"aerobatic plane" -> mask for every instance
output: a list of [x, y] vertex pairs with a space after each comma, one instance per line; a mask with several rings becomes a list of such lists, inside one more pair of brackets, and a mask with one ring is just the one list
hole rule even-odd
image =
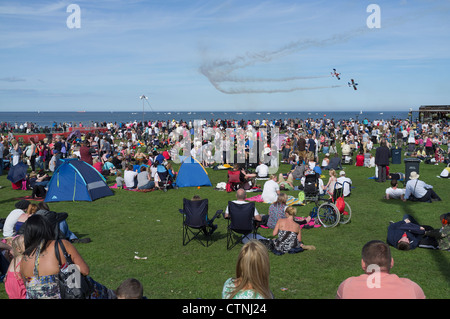
[[351, 78], [351, 82], [348, 82], [348, 86], [351, 87], [353, 87], [355, 91], [356, 89], [357, 91], [357, 87], [355, 87], [359, 84], [357, 83], [355, 83], [353, 78], [352, 80]]
[[334, 76], [339, 80], [340, 80], [340, 76], [339, 78], [340, 73], [337, 73], [336, 69], [333, 69], [332, 76]]

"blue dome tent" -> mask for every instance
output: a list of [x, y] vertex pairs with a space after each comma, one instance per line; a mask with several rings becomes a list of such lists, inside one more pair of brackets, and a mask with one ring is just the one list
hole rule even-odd
[[108, 186], [105, 179], [94, 167], [87, 163], [78, 159], [60, 159], [58, 165], [48, 185], [48, 190], [45, 198], [45, 202], [76, 201], [93, 201], [99, 198], [114, 195], [113, 191]]
[[212, 186], [211, 182], [205, 169], [199, 161], [191, 157], [187, 157], [182, 160], [176, 179], [176, 187], [189, 187], [208, 186]]

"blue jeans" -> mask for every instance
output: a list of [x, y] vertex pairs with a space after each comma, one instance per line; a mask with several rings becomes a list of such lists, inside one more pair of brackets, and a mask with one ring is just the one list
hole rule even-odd
[[65, 220], [59, 223], [60, 232], [61, 231], [64, 235], [65, 237], [63, 238], [70, 240], [77, 239], [78, 237], [70, 231], [68, 225], [66, 221]]
[[150, 189], [155, 187], [155, 185], [154, 181], [149, 181], [148, 183], [142, 186], [138, 187], [138, 189]]

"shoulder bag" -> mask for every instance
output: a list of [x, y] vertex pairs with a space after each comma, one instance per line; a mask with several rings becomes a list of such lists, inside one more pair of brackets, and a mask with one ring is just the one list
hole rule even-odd
[[[77, 265], [72, 262], [71, 256], [67, 252], [61, 240], [55, 240], [55, 254], [60, 266], [60, 271], [57, 276], [60, 289], [61, 299], [89, 299], [90, 296], [93, 290], [93, 286], [91, 282], [87, 276], [82, 275]], [[63, 266], [61, 261], [58, 246], [60, 245], [64, 255], [66, 262]]]

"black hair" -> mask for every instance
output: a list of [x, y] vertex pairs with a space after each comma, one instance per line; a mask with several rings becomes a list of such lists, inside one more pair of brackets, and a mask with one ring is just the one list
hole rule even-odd
[[43, 241], [43, 251], [47, 246], [49, 241], [54, 239], [54, 233], [53, 229], [47, 219], [43, 216], [38, 214], [34, 214], [28, 218], [25, 224], [23, 225], [24, 229], [23, 236], [24, 234], [24, 244], [25, 246], [24, 255], [29, 256], [33, 254], [41, 243]]

